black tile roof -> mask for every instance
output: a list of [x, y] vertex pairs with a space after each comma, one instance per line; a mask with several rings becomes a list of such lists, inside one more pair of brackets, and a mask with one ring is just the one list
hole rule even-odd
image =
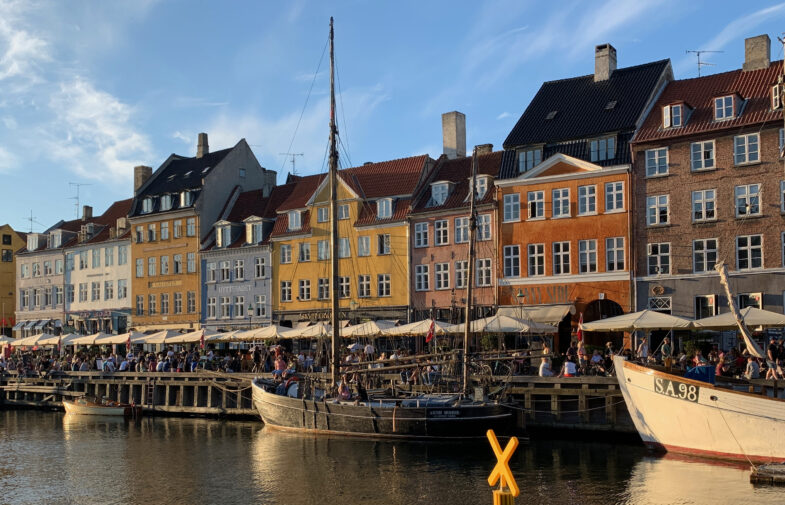
[[[636, 66], [616, 69], [608, 80], [595, 82], [592, 75], [547, 82], [543, 84], [504, 142], [505, 149], [534, 144], [550, 143], [590, 137], [613, 132], [631, 131], [635, 129], [636, 121], [642, 114], [662, 74], [669, 68], [670, 60], [666, 59]], [[608, 103], [616, 102], [610, 109]]]

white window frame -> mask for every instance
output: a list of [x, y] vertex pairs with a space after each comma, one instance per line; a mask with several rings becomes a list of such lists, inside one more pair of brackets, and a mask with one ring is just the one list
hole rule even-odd
[[319, 240], [317, 243], [317, 260], [319, 261], [328, 260], [330, 257], [330, 253], [329, 240]]
[[552, 190], [552, 219], [567, 218], [571, 216], [570, 207], [570, 188], [557, 188]]
[[350, 258], [351, 254], [350, 239], [347, 237], [339, 237], [339, 245], [338, 252], [339, 258]]
[[449, 194], [449, 188], [448, 183], [440, 182], [438, 183], [433, 183], [431, 186], [431, 194], [432, 206], [439, 206], [443, 205], [447, 198]]
[[298, 258], [298, 262], [311, 262], [311, 242], [300, 242], [299, 245]]
[[552, 253], [553, 275], [569, 275], [571, 272], [571, 252], [570, 241], [552, 242]]
[[782, 108], [782, 90], [783, 86], [778, 83], [771, 87], [771, 110], [777, 110]]
[[624, 211], [625, 207], [624, 182], [622, 181], [606, 182], [604, 188], [605, 202], [605, 213], [620, 212]]
[[459, 217], [454, 219], [455, 233], [455, 243], [468, 243], [469, 239], [468, 237], [469, 227], [469, 217]]
[[292, 248], [291, 244], [282, 244], [280, 247], [280, 264], [292, 264]]
[[435, 269], [434, 273], [435, 277], [435, 290], [445, 290], [450, 289], [450, 262], [445, 262], [443, 263], [437, 263], [434, 265]]
[[541, 146], [536, 148], [531, 148], [519, 150], [517, 154], [518, 158], [518, 173], [521, 174], [534, 168], [542, 162], [542, 150]]
[[475, 286], [480, 287], [487, 287], [492, 285], [492, 262], [491, 258], [481, 258], [476, 260]]
[[491, 229], [491, 214], [480, 214], [477, 216], [476, 223], [477, 241], [486, 241], [491, 240], [492, 236]]
[[595, 185], [578, 186], [578, 216], [597, 215], [597, 186]]
[[[654, 275], [670, 275], [671, 269], [671, 246], [670, 242], [664, 242], [660, 243], [651, 243], [647, 244], [647, 274], [651, 276]], [[663, 247], [667, 248], [667, 252], [663, 253], [662, 251]], [[652, 271], [653, 268], [657, 270], [653, 274]], [[667, 259], [667, 261], [662, 260]]]
[[682, 104], [673, 104], [671, 105], [665, 105], [662, 109], [663, 128], [674, 128], [683, 126], [684, 122], [684, 108]]
[[423, 265], [415, 265], [415, 291], [428, 291], [430, 288], [430, 280], [429, 267], [428, 263]]
[[358, 257], [367, 257], [371, 255], [370, 236], [358, 236]]
[[435, 220], [434, 223], [434, 246], [438, 246], [449, 245], [449, 224], [448, 220]]
[[298, 282], [298, 301], [309, 301], [311, 298], [311, 286], [310, 279], [300, 279]]
[[392, 297], [391, 286], [391, 274], [377, 274], [377, 297]]
[[455, 279], [456, 277], [455, 288], [460, 289], [466, 288], [466, 285], [468, 273], [468, 261], [464, 260], [455, 262]]
[[301, 229], [302, 227], [301, 212], [298, 210], [292, 210], [287, 212], [288, 224], [288, 231], [296, 231]]
[[[736, 264], [736, 269], [739, 271], [756, 270], [764, 268], [764, 238], [762, 234], [750, 234], [752, 235], [737, 236], [735, 240]], [[753, 251], [759, 249], [760, 265], [756, 266], [753, 266]], [[741, 252], [746, 250], [747, 256], [747, 267], [742, 266]], [[753, 246], [752, 243], [753, 238], [759, 238], [759, 246]], [[742, 240], [747, 241], [745, 246], [739, 245]]]
[[[753, 293], [739, 293], [737, 296], [737, 300], [738, 306], [740, 310], [747, 307], [755, 307], [761, 309], [763, 308], [763, 292], [755, 292]], [[745, 300], [750, 300], [750, 299], [754, 300], [758, 303], [754, 304], [745, 303]]]
[[503, 246], [503, 275], [505, 278], [520, 277], [520, 262], [521, 264], [520, 246], [516, 244], [517, 245], [509, 245]]
[[[669, 195], [652, 195], [647, 197], [647, 207], [646, 218], [647, 226], [661, 226], [670, 224], [670, 216]], [[662, 222], [662, 211], [665, 210], [665, 220]]]
[[585, 274], [596, 273], [598, 270], [598, 261], [597, 240], [593, 239], [579, 240], [579, 267], [578, 274]]
[[[762, 211], [761, 183], [736, 186], [734, 189], [734, 205], [736, 218], [744, 218], [752, 216], [760, 216]], [[740, 203], [744, 202], [744, 212], [740, 212]]]
[[[719, 255], [719, 242], [717, 238], [707, 238], [703, 239], [694, 239], [692, 242], [692, 261], [693, 273], [708, 273], [714, 271], [714, 266], [717, 263]], [[699, 268], [699, 263], [703, 266]]]
[[341, 204], [339, 205], [338, 206], [338, 219], [341, 220], [345, 220], [350, 218], [350, 212], [349, 205], [347, 204]]
[[384, 198], [377, 201], [377, 219], [390, 219], [392, 216], [392, 200], [388, 198]]
[[[699, 319], [705, 317], [709, 317], [717, 315], [717, 296], [712, 294], [713, 295], [698, 295], [694, 296], [694, 318]], [[707, 302], [706, 305], [709, 309], [709, 314], [703, 315], [698, 309], [698, 300], [704, 300]]]
[[759, 133], [751, 133], [734, 136], [734, 165], [738, 166], [758, 163], [760, 160], [760, 137]]
[[692, 213], [692, 222], [698, 223], [714, 221], [717, 219], [716, 196], [716, 189], [707, 189], [703, 190], [692, 191], [691, 195]]
[[320, 223], [328, 222], [329, 220], [329, 208], [327, 207], [319, 207], [317, 210], [317, 222]]
[[661, 148], [651, 149], [645, 150], [645, 157], [646, 177], [656, 177], [669, 175], [669, 150], [666, 146]]
[[736, 101], [734, 95], [725, 95], [727, 96], [717, 97], [714, 100], [714, 117], [715, 121], [721, 121], [731, 119], [736, 116]]
[[329, 278], [317, 278], [317, 299], [322, 300], [326, 300], [330, 298], [330, 285]]
[[377, 234], [377, 255], [391, 255], [391, 234]]
[[621, 237], [609, 237], [605, 239], [605, 244], [606, 260], [605, 264], [606, 268], [606, 272], [621, 271], [626, 271], [625, 241], [625, 237]]
[[532, 243], [527, 245], [527, 272], [529, 277], [533, 277], [544, 276], [546, 271], [546, 260], [544, 250], [544, 243]]
[[429, 244], [429, 224], [426, 222], [419, 222], [414, 224], [414, 247], [417, 248], [427, 247]]
[[544, 191], [538, 190], [540, 191], [531, 191], [527, 192], [527, 198], [528, 220], [545, 219], [544, 204]]
[[371, 289], [370, 282], [371, 276], [367, 274], [362, 274], [358, 276], [358, 298], [367, 298], [371, 297]]
[[255, 270], [255, 278], [262, 279], [266, 277], [266, 258], [262, 256], [257, 256], [259, 257], [255, 257], [255, 262], [254, 266]]
[[590, 159], [592, 162], [610, 160], [615, 159], [616, 143], [616, 136], [610, 136], [602, 138], [589, 140]]
[[715, 155], [716, 151], [714, 140], [708, 140], [710, 141], [692, 142], [690, 146], [691, 171], [696, 172], [701, 171], [716, 170]]
[[503, 195], [503, 222], [516, 222], [520, 221], [520, 193], [511, 193]]

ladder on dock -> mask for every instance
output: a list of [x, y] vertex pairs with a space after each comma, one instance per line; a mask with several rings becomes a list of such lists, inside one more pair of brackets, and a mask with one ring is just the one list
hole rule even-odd
[[146, 385], [146, 399], [145, 404], [148, 406], [154, 406], [155, 387], [154, 383], [149, 383], [147, 384]]

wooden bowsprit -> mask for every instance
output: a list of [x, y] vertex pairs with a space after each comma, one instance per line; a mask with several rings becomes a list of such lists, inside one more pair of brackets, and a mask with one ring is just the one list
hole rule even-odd
[[495, 486], [499, 481], [499, 489], [493, 491], [493, 501], [494, 505], [509, 505], [514, 503], [514, 498], [521, 493], [509, 467], [509, 462], [514, 452], [519, 444], [517, 437], [512, 437], [503, 451], [493, 430], [487, 430], [487, 436], [494, 453], [497, 458], [497, 462], [488, 479], [489, 486]]

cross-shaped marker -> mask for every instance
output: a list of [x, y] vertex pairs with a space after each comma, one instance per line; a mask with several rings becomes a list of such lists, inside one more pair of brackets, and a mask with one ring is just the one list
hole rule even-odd
[[488, 430], [487, 435], [493, 451], [497, 458], [497, 462], [488, 479], [489, 486], [494, 486], [501, 479], [500, 487], [507, 487], [515, 498], [520, 494], [520, 491], [510, 469], [509, 464], [511, 457], [519, 443], [517, 437], [511, 437], [503, 452], [493, 430]]

